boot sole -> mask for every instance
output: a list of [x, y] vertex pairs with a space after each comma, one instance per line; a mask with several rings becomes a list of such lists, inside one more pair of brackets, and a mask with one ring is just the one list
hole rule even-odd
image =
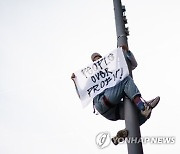
[[123, 130], [118, 131], [117, 135], [110, 140], [112, 141], [114, 145], [118, 145], [119, 143], [124, 141], [127, 136], [128, 138], [128, 130], [127, 129], [123, 129]]
[[[160, 99], [159, 95], [158, 98], [157, 96], [153, 102], [156, 101], [157, 103], [153, 105], [150, 104], [150, 105], [152, 109], [156, 107], [160, 100]], [[152, 104], [153, 104], [153, 103], [152, 102]]]

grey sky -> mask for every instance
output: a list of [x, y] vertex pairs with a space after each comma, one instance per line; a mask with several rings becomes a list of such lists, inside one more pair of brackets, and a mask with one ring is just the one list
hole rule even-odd
[[[107, 120], [101, 116], [95, 116], [91, 105], [84, 109], [82, 109], [80, 101], [75, 91], [73, 83], [70, 79], [71, 73], [90, 63], [90, 56], [92, 52], [99, 52], [104, 55], [116, 48], [116, 37], [113, 4], [112, 0], [69, 0], [34, 0], [30, 1], [24, 0], [0, 0], [0, 154], [66, 154], [97, 153], [101, 154], [114, 153], [127, 153], [126, 145], [114, 146], [111, 144], [108, 148], [101, 150], [96, 147], [95, 140], [95, 136], [102, 131], [108, 131], [114, 136], [117, 131], [125, 126], [123, 121], [112, 122]], [[121, 2], [126, 5], [128, 24], [130, 30], [129, 43], [130, 49], [135, 55], [139, 65], [137, 69], [133, 72], [135, 81], [139, 88], [145, 100], [153, 98], [157, 95], [161, 95], [161, 102], [153, 112], [151, 119], [146, 122], [141, 128], [142, 136], [176, 136], [176, 143], [173, 145], [156, 145], [148, 144], [144, 145], [144, 152], [147, 154], [158, 153], [177, 153], [180, 149], [178, 145], [179, 131], [179, 127], [176, 120], [179, 116], [179, 104], [178, 100], [180, 82], [179, 81], [180, 75], [177, 67], [180, 65], [179, 59], [180, 55], [179, 38], [180, 31], [179, 10], [180, 2], [176, 0], [169, 1], [165, 0], [155, 0], [147, 1], [139, 0], [135, 1], [131, 0], [125, 1]]]

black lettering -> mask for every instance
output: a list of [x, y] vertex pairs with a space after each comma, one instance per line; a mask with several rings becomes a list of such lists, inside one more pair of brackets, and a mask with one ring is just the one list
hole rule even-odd
[[116, 79], [115, 74], [113, 74], [114, 82], [115, 80]]
[[122, 79], [123, 73], [123, 68], [121, 68], [121, 72], [120, 79]]
[[91, 80], [95, 83], [96, 82], [96, 78], [93, 76], [91, 76]]
[[104, 57], [104, 61], [107, 66], [110, 62], [108, 63], [107, 64], [106, 57]]
[[105, 78], [106, 75], [105, 74], [103, 71], [100, 71], [100, 74], [102, 78]]
[[103, 59], [99, 59], [101, 60], [97, 61], [98, 66], [99, 64], [100, 69], [102, 69], [101, 62], [102, 64]]
[[108, 59], [111, 61], [115, 60], [114, 59], [114, 57], [113, 53], [111, 53], [108, 55]]
[[116, 71], [116, 77], [117, 79], [118, 72], [121, 70], [119, 69], [117, 70]]
[[[113, 73], [114, 82], [116, 80], [118, 76], [118, 72], [121, 70], [119, 68], [118, 71], [117, 69], [115, 73]], [[120, 77], [120, 79], [121, 79], [121, 78]]]
[[105, 79], [106, 85], [107, 86], [112, 79], [113, 78], [109, 77]]
[[100, 90], [101, 89], [97, 89], [98, 85], [94, 85], [96, 86], [93, 86], [94, 92], [95, 94], [95, 92]]
[[108, 68], [105, 68], [106, 75], [109, 76], [109, 74], [112, 74], [114, 72], [108, 71]]
[[87, 72], [90, 74], [94, 73], [93, 72], [91, 68], [92, 67], [87, 67]]
[[100, 77], [100, 73], [99, 72], [95, 74], [96, 77], [99, 81]]
[[101, 81], [100, 86], [102, 89], [105, 85], [105, 82], [103, 81]]
[[92, 68], [95, 72], [98, 68], [96, 63], [93, 63]]
[[93, 88], [94, 87], [90, 87], [87, 91], [89, 96], [92, 96], [90, 94]]
[[85, 73], [86, 68], [85, 68], [82, 70], [81, 71], [86, 78], [87, 78], [87, 77]]
[[91, 96], [91, 95], [92, 89], [94, 93], [97, 91], [101, 90], [99, 89], [98, 89], [98, 84], [93, 86], [88, 89], [87, 90], [89, 96]]

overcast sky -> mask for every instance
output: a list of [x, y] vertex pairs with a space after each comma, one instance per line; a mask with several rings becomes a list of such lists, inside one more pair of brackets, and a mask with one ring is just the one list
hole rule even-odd
[[[119, 130], [125, 127], [124, 121], [118, 121], [114, 122], [106, 120], [101, 115], [97, 116], [93, 114], [92, 104], [83, 109], [75, 90], [74, 85], [70, 78], [71, 74], [91, 62], [90, 57], [93, 52], [99, 52], [104, 55], [116, 48], [116, 35], [113, 6], [113, 0], [0, 0], [0, 154], [90, 154], [94, 153], [101, 154], [112, 154], [127, 153], [127, 148], [126, 144], [115, 146], [112, 144], [108, 147], [104, 149], [98, 149], [95, 142], [95, 137], [99, 132], [108, 131], [113, 136]], [[158, 144], [144, 144], [144, 154], [161, 153], [179, 153], [180, 149], [179, 142], [180, 130], [178, 119], [180, 115], [179, 108], [179, 97], [180, 77], [179, 70], [180, 62], [179, 31], [180, 23], [180, 2], [177, 0], [153, 0], [149, 1], [139, 0], [125, 0], [121, 2], [126, 5], [128, 24], [130, 32], [129, 40], [129, 47], [134, 54], [137, 60], [139, 65], [133, 72], [135, 82], [146, 100], [151, 99], [158, 95], [162, 97], [160, 103], [154, 110], [151, 117], [141, 128], [141, 136], [176, 136], [176, 143], [172, 145]]]

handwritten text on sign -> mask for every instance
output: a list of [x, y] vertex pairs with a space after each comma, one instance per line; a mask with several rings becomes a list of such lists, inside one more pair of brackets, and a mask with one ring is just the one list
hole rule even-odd
[[99, 59], [86, 67], [80, 70], [75, 73], [76, 77], [76, 81], [75, 79], [76, 84], [80, 97], [83, 107], [87, 106], [92, 100], [94, 97], [106, 89], [114, 86], [125, 78], [129, 73], [127, 65], [122, 51], [120, 47], [107, 55], [100, 59]]

